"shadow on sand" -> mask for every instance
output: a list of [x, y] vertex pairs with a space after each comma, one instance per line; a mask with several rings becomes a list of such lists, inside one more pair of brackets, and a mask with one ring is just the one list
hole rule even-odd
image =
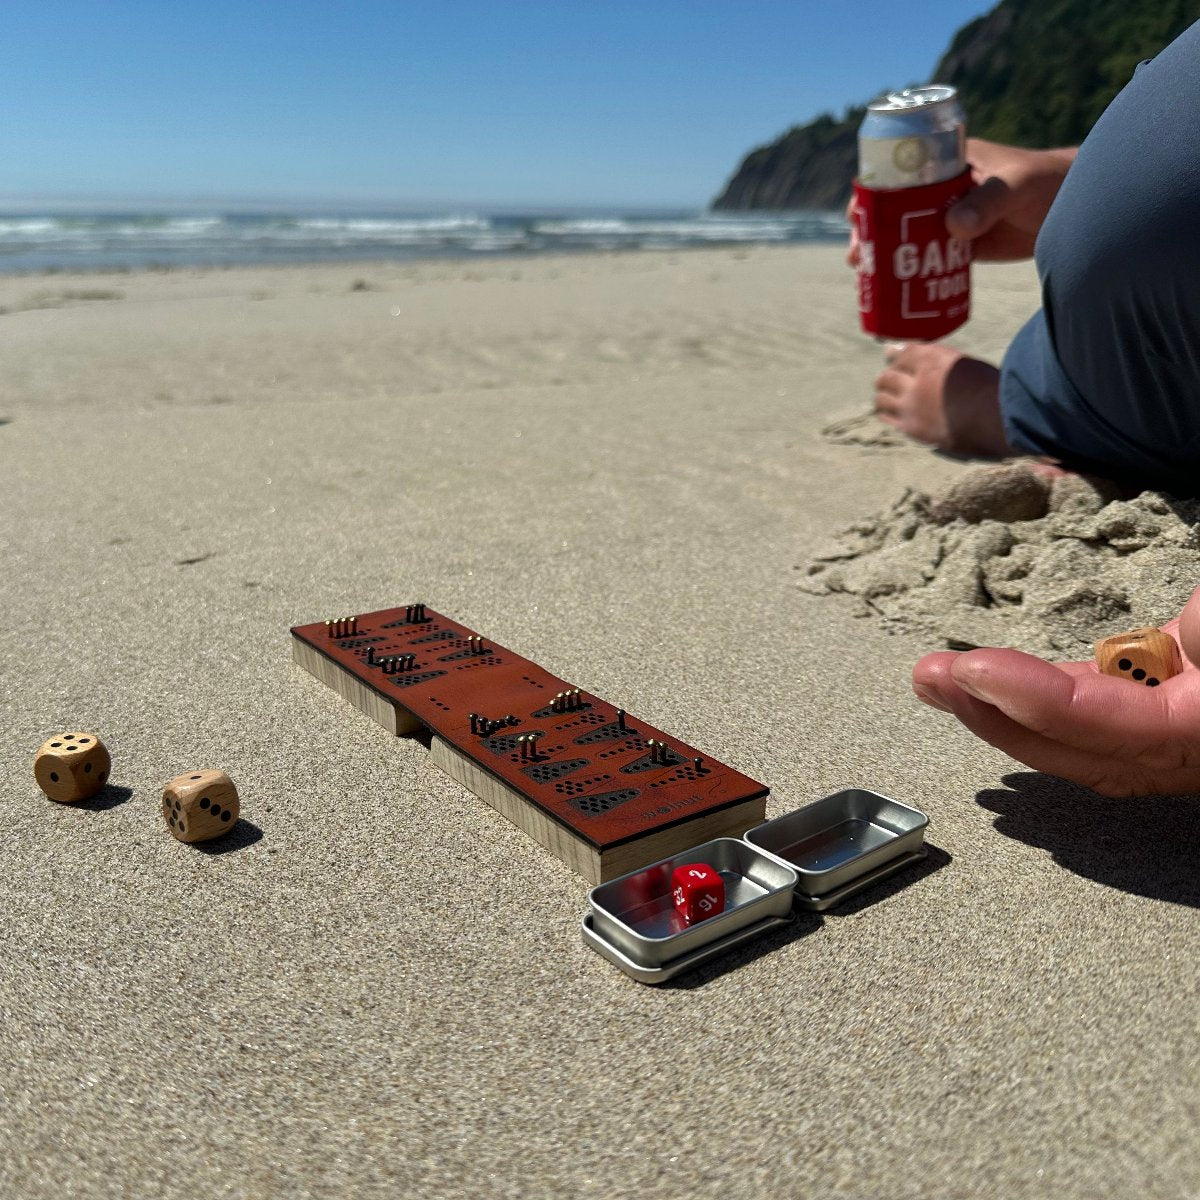
[[1200, 848], [1200, 796], [1178, 796], [1111, 799], [1046, 774], [1020, 771], [1003, 777], [1004, 789], [986, 789], [976, 794], [978, 804], [997, 815], [994, 826], [1003, 835], [1049, 851], [1057, 864], [1098, 883], [1149, 898], [1200, 908], [1200, 872], [1196, 869]]
[[95, 813], [108, 811], [130, 800], [134, 794], [133, 789], [125, 786], [108, 783], [98, 792], [93, 796], [75, 805], [78, 809]]
[[737, 970], [751, 962], [821, 929], [825, 920], [858, 912], [886, 900], [950, 863], [953, 859], [946, 851], [927, 843], [922, 858], [902, 870], [825, 912], [815, 912], [796, 906], [791, 922], [660, 985], [664, 989], [692, 990], [701, 987], [716, 978]]
[[241, 850], [262, 840], [264, 833], [260, 827], [242, 817], [230, 832], [212, 841], [193, 843], [192, 848], [201, 853], [211, 856], [217, 856]]

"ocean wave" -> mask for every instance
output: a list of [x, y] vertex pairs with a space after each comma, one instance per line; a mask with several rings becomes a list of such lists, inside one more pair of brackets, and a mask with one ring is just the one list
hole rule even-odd
[[196, 213], [186, 214], [122, 213], [0, 215], [0, 270], [79, 269], [149, 265], [213, 265], [344, 260], [366, 257], [405, 259], [423, 257], [653, 249], [729, 244], [777, 244], [844, 239], [847, 224], [840, 213], [750, 214], [680, 213], [659, 214], [615, 213], [529, 215], [447, 211], [421, 214], [395, 213]]
[[803, 241], [825, 236], [845, 236], [846, 222], [837, 214], [800, 214], [785, 217], [765, 216], [728, 216], [705, 214], [699, 217], [670, 220], [652, 219], [573, 219], [537, 221], [532, 231], [544, 236], [568, 240], [613, 239], [642, 241], [651, 238], [658, 247], [665, 241], [674, 244], [689, 244], [723, 242], [772, 242]]
[[363, 234], [372, 236], [445, 234], [486, 230], [492, 226], [489, 219], [471, 215], [459, 216], [446, 216], [412, 219], [364, 218], [343, 218], [321, 217], [296, 221], [297, 226], [303, 229], [320, 232], [335, 231], [351, 235]]

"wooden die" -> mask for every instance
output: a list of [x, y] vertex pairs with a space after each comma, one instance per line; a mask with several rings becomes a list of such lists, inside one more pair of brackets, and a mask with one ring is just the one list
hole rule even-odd
[[1095, 658], [1101, 673], [1123, 677], [1150, 687], [1158, 686], [1161, 682], [1179, 673], [1182, 669], [1182, 659], [1175, 639], [1154, 627], [1145, 627], [1099, 640], [1095, 646]]
[[191, 843], [209, 840], [223, 835], [236, 825], [240, 809], [237, 788], [225, 772], [218, 770], [202, 770], [182, 774], [169, 781], [164, 789], [162, 805], [164, 818], [172, 835], [182, 842]]
[[64, 733], [48, 740], [37, 751], [34, 762], [35, 781], [50, 800], [65, 803], [80, 801], [95, 795], [107, 781], [111, 767], [110, 754], [99, 738], [89, 733]]

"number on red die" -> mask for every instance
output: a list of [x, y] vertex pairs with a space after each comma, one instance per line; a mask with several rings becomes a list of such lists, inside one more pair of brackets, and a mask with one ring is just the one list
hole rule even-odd
[[684, 924], [689, 925], [721, 913], [725, 906], [725, 885], [719, 873], [707, 864], [695, 863], [675, 867], [672, 876], [672, 896], [677, 911]]

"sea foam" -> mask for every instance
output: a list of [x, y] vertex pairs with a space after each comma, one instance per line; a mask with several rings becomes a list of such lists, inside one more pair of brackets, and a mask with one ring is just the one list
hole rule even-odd
[[430, 213], [142, 213], [0, 214], [0, 271], [135, 268], [145, 266], [224, 265], [543, 253], [561, 251], [668, 249], [729, 244], [776, 244], [844, 240], [847, 226], [840, 213], [713, 214], [708, 212], [495, 214], [449, 211]]

